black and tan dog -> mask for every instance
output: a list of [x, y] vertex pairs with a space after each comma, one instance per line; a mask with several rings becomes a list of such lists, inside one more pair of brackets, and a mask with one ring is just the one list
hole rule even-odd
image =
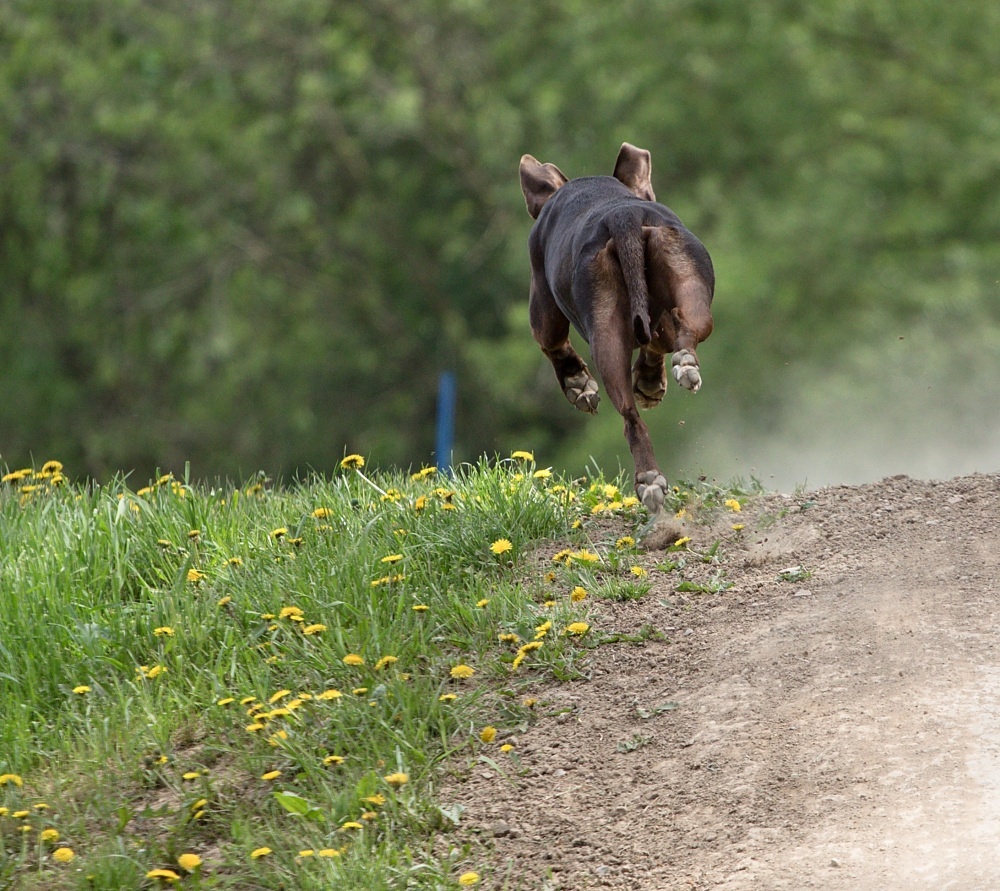
[[552, 363], [559, 383], [570, 402], [584, 412], [595, 413], [599, 400], [597, 383], [568, 340], [570, 322], [588, 343], [608, 396], [625, 421], [625, 435], [635, 464], [635, 491], [653, 517], [647, 543], [655, 547], [679, 537], [685, 531], [663, 514], [667, 481], [657, 466], [648, 431], [636, 408], [657, 406], [666, 392], [665, 355], [671, 353], [672, 376], [684, 388], [696, 393], [702, 383], [695, 347], [710, 335], [713, 325], [710, 307], [714, 291], [714, 272], [708, 252], [671, 210], [656, 201], [651, 184], [651, 154], [626, 143], [620, 149], [613, 176], [583, 177], [569, 181], [557, 167], [526, 154], [520, 160], [520, 182], [530, 215], [537, 220], [529, 236], [531, 270], [530, 318], [533, 335]]

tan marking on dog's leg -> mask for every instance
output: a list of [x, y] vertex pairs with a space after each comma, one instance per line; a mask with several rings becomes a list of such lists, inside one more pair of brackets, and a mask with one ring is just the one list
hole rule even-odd
[[696, 393], [703, 383], [695, 347], [710, 335], [713, 325], [710, 309], [711, 293], [709, 285], [702, 277], [689, 246], [679, 231], [670, 227], [650, 227], [645, 230], [647, 241], [647, 262], [652, 293], [668, 307], [674, 330], [671, 365], [672, 375], [679, 385]]

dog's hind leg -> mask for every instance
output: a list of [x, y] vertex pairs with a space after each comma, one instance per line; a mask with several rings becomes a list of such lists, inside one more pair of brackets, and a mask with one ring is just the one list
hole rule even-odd
[[710, 307], [714, 288], [714, 276], [707, 252], [693, 237], [686, 238], [679, 230], [669, 227], [650, 227], [645, 229], [647, 245], [646, 261], [652, 301], [669, 309], [669, 319], [664, 318], [663, 329], [670, 344], [666, 349], [673, 349], [671, 364], [673, 378], [685, 389], [697, 392], [702, 383], [696, 347], [712, 333], [713, 325]]
[[597, 254], [591, 269], [591, 290], [593, 310], [592, 352], [608, 397], [624, 420], [624, 434], [634, 461], [636, 493], [653, 518], [649, 528], [656, 534], [646, 544], [655, 547], [671, 543], [684, 534], [685, 530], [663, 508], [668, 483], [657, 465], [648, 429], [637, 409], [630, 366], [635, 337], [630, 317], [628, 297], [617, 260], [611, 248], [605, 248]]
[[579, 410], [589, 413], [596, 413], [599, 401], [598, 386], [584, 361], [573, 348], [569, 340], [570, 323], [556, 304], [542, 275], [533, 272], [530, 291], [529, 314], [533, 335], [552, 364], [559, 383], [567, 399]]

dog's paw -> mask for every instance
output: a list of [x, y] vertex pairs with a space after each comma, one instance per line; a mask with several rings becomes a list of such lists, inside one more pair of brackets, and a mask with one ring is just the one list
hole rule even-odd
[[636, 403], [640, 409], [651, 409], [660, 403], [665, 395], [667, 382], [665, 366], [660, 363], [657, 368], [651, 369], [647, 367], [640, 368], [637, 364], [633, 369], [633, 392]]
[[577, 409], [589, 413], [596, 413], [600, 399], [597, 381], [585, 370], [566, 378], [564, 390], [566, 397]]
[[696, 393], [700, 389], [702, 382], [697, 357], [691, 351], [684, 349], [674, 353], [672, 357], [672, 372], [674, 379], [684, 388]]
[[652, 516], [658, 514], [662, 511], [667, 489], [667, 481], [663, 474], [655, 470], [637, 473], [635, 479], [635, 487], [637, 495]]

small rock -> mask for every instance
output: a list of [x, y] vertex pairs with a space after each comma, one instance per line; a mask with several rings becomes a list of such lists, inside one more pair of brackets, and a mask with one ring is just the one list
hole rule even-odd
[[840, 861], [835, 858], [830, 860], [829, 866], [833, 868], [839, 868], [841, 865]]
[[805, 597], [812, 596], [812, 592], [807, 589], [801, 589], [796, 591], [793, 596], [798, 597]]
[[608, 866], [602, 865], [596, 868], [595, 872], [598, 876], [605, 877], [612, 873], [612, 868]]
[[504, 821], [501, 820], [494, 823], [492, 827], [492, 835], [499, 838], [508, 836], [511, 832], [510, 826]]

